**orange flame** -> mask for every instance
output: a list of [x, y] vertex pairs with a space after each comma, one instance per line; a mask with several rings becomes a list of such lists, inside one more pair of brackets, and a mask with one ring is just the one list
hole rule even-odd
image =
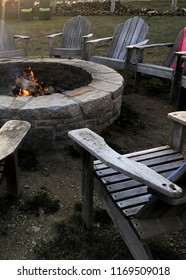
[[[38, 94], [39, 92], [43, 95], [45, 94], [43, 93], [48, 91], [48, 88], [46, 87], [44, 87], [44, 83], [42, 82], [38, 83], [38, 81], [39, 80], [35, 79], [35, 75], [33, 70], [32, 70], [30, 66], [29, 69], [28, 73], [27, 73], [23, 71], [23, 77], [28, 80], [33, 82], [33, 83], [38, 85], [39, 87], [39, 89]], [[32, 92], [27, 89], [19, 88], [19, 93], [18, 91], [17, 96], [27, 96], [32, 95]]]

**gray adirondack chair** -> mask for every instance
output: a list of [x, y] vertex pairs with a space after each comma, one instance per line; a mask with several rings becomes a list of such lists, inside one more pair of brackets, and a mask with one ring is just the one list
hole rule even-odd
[[[186, 124], [186, 111], [173, 112], [168, 115], [172, 122], [171, 131], [168, 145], [123, 155], [118, 154], [106, 144], [103, 138], [87, 128], [73, 130], [68, 133], [70, 138], [74, 141], [75, 146], [82, 156], [82, 218], [89, 229], [91, 225], [93, 202], [93, 188], [96, 192], [129, 249], [135, 259], [153, 259], [152, 255], [146, 241], [150, 238], [158, 235], [186, 229], [186, 187], [181, 185], [181, 179], [182, 175], [186, 174], [186, 165], [183, 157], [181, 153], [183, 142], [184, 128]], [[181, 165], [182, 168], [175, 172]], [[175, 183], [180, 180], [179, 185]]]
[[[27, 55], [27, 46], [29, 38], [29, 36], [15, 35], [14, 36], [11, 27], [8, 25], [2, 20], [0, 20], [0, 58], [9, 57], [7, 58], [16, 57], [23, 57]], [[23, 42], [23, 48], [21, 49], [16, 49], [16, 43], [15, 39], [21, 39]]]
[[[149, 41], [146, 38], [149, 27], [142, 18], [137, 16], [132, 18], [131, 18], [124, 22], [116, 26], [113, 36], [111, 37], [89, 40], [86, 43], [86, 48], [87, 60], [89, 60], [98, 63], [103, 64], [112, 68], [119, 69], [125, 69], [126, 60], [127, 54], [127, 50], [126, 46], [131, 45], [141, 44], [145, 44]], [[109, 47], [106, 56], [101, 56], [95, 55], [95, 48], [96, 44], [103, 42], [107, 42], [110, 41]], [[134, 65], [136, 59], [135, 52], [130, 57], [129, 61]], [[128, 69], [130, 66], [128, 64]]]
[[[64, 57], [70, 57], [79, 56], [83, 58], [84, 58], [84, 47], [85, 41], [93, 35], [90, 31], [91, 27], [91, 23], [85, 18], [79, 15], [77, 16], [72, 18], [65, 23], [63, 30], [63, 32], [61, 32], [47, 36], [49, 40], [49, 55], [51, 56]], [[54, 47], [53, 44], [53, 39], [57, 36], [62, 36], [61, 44], [60, 47]]]
[[33, 8], [34, 0], [24, 0], [22, 3], [22, 4], [20, 8], [20, 16], [21, 20], [28, 21], [33, 20]]
[[[135, 71], [134, 91], [137, 92], [139, 88], [140, 84], [141, 75], [143, 74], [148, 75], [159, 78], [166, 79], [171, 81], [171, 87], [170, 91], [169, 102], [172, 103], [177, 98], [179, 85], [179, 80], [181, 76], [181, 70], [180, 65], [175, 67], [176, 68], [171, 68], [173, 61], [176, 61], [176, 53], [178, 57], [181, 54], [177, 53], [180, 40], [183, 30], [181, 30], [173, 43], [166, 43], [152, 44], [141, 46], [134, 46], [134, 48], [137, 52], [137, 59], [138, 61], [135, 67], [136, 67]], [[145, 49], [149, 50], [151, 48], [156, 48], [158, 47], [169, 47], [170, 49], [167, 56], [163, 62], [162, 65], [157, 65], [143, 62], [144, 54]], [[128, 54], [130, 54], [130, 51], [132, 48], [128, 51]]]
[[51, 17], [51, 8], [50, 6], [51, 0], [40, 0], [38, 15], [40, 20], [49, 20]]
[[19, 172], [18, 160], [17, 151], [19, 146], [29, 130], [31, 125], [27, 122], [26, 121], [14, 120], [10, 120], [12, 121], [8, 121], [1, 127], [0, 132], [0, 144], [1, 142], [0, 149], [0, 186], [4, 180], [4, 178], [6, 179], [7, 191], [9, 195], [11, 195], [18, 196], [20, 191]]

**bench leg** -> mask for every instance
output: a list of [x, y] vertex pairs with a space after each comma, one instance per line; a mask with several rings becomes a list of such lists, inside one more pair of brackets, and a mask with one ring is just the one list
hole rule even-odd
[[94, 160], [93, 156], [84, 150], [82, 154], [82, 218], [87, 228], [90, 229], [92, 225], [92, 221], [93, 203], [93, 180], [94, 182], [93, 175], [93, 160]]
[[5, 174], [6, 178], [7, 190], [8, 195], [18, 196], [19, 194], [20, 189], [19, 174], [18, 160], [17, 149], [15, 152], [10, 155], [6, 158], [5, 167]]

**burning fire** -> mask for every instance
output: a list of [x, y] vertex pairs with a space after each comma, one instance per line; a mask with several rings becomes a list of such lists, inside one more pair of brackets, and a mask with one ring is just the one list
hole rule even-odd
[[43, 82], [39, 82], [35, 77], [34, 73], [31, 68], [32, 67], [29, 67], [28, 72], [27, 74], [24, 70], [22, 77], [17, 77], [15, 82], [17, 91], [16, 94], [16, 96], [28, 96], [34, 94], [39, 95], [43, 95], [47, 93], [48, 91], [48, 87], [45, 87]]

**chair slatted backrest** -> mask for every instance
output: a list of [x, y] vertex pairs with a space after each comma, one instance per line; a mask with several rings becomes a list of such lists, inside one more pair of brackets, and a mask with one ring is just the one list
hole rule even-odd
[[127, 21], [116, 26], [113, 36], [112, 42], [108, 51], [108, 52], [107, 56], [113, 58], [123, 60], [125, 61], [126, 57], [127, 51], [125, 47], [129, 45], [132, 45], [140, 42], [146, 39], [146, 37], [149, 27], [144, 21], [143, 19], [136, 16], [136, 17], [128, 19]]
[[13, 33], [11, 27], [6, 24], [5, 23], [3, 20], [0, 20], [0, 52], [11, 51], [16, 49], [15, 41], [14, 38]]
[[74, 17], [65, 23], [63, 31], [63, 34], [61, 43], [61, 47], [64, 48], [72, 48], [81, 49], [82, 45], [82, 36], [87, 35], [89, 34], [91, 27], [91, 23], [85, 18], [79, 15], [80, 16]]
[[172, 64], [175, 58], [175, 52], [178, 51], [178, 48], [180, 41], [183, 31], [183, 28], [179, 33], [175, 40], [175, 41], [168, 54], [166, 58], [163, 63], [163, 66], [168, 67], [170, 67]]

